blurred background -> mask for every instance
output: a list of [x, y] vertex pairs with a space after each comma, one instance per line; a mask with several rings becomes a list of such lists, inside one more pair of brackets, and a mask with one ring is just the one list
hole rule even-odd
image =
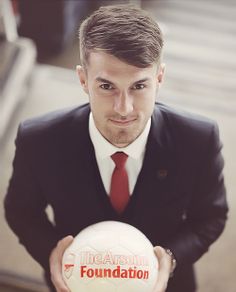
[[236, 170], [235, 150], [236, 146], [236, 32], [236, 5], [234, 0], [217, 1], [211, 0], [187, 1], [155, 0], [112, 1], [66, 0], [0, 0], [0, 264], [0, 292], [35, 291], [48, 291], [43, 281], [41, 268], [30, 257], [19, 243], [5, 222], [2, 203], [12, 171], [12, 162], [14, 155], [14, 141], [18, 124], [22, 120], [50, 111], [83, 103], [88, 100], [81, 88], [75, 72], [75, 66], [80, 63], [77, 33], [80, 22], [95, 9], [102, 5], [122, 3], [133, 3], [151, 12], [161, 27], [165, 37], [164, 58], [166, 65], [165, 82], [157, 98], [162, 102], [212, 118], [218, 122], [224, 147], [223, 152], [225, 159], [225, 177], [230, 209], [228, 224], [222, 236], [196, 264], [197, 274], [200, 292], [236, 292], [235, 277], [236, 258], [235, 254], [236, 238], [235, 224], [236, 220], [236, 182], [235, 178]]

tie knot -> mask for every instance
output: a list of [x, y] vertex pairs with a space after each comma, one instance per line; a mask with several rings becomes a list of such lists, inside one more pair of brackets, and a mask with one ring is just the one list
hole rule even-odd
[[111, 156], [111, 157], [115, 164], [118, 169], [120, 168], [124, 168], [126, 161], [128, 157], [128, 155], [123, 152], [117, 152], [112, 155]]

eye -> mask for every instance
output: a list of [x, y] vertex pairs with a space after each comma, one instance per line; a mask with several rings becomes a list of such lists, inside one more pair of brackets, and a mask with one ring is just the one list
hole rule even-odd
[[105, 90], [111, 90], [115, 88], [110, 84], [108, 83], [103, 83], [105, 84], [101, 84], [100, 87], [101, 88]]
[[137, 83], [139, 84], [135, 84], [133, 87], [133, 89], [138, 90], [144, 89], [146, 86], [146, 85], [142, 83]]

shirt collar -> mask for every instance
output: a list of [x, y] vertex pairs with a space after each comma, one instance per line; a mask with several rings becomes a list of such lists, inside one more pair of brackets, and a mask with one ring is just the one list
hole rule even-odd
[[147, 141], [151, 125], [151, 119], [150, 117], [143, 131], [140, 135], [139, 137], [126, 147], [120, 148], [116, 147], [107, 141], [101, 134], [96, 127], [95, 124], [92, 113], [90, 113], [89, 120], [89, 132], [96, 154], [96, 156], [102, 159], [109, 157], [116, 152], [121, 151], [125, 153], [130, 157], [137, 159], [142, 158], [144, 154]]

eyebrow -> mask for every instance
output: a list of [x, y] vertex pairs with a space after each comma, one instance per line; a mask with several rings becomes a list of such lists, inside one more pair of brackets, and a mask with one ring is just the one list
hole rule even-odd
[[134, 84], [141, 83], [143, 83], [150, 80], [150, 78], [145, 78], [134, 82]]
[[105, 83], [113, 84], [114, 83], [106, 79], [99, 77], [98, 78], [97, 76], [96, 81], [100, 82]]
[[[97, 82], [108, 83], [114, 85], [114, 83], [113, 82], [103, 78], [99, 77], [97, 77], [96, 80]], [[150, 78], [144, 78], [140, 80], [134, 82], [133, 84], [143, 83], [150, 80]]]

